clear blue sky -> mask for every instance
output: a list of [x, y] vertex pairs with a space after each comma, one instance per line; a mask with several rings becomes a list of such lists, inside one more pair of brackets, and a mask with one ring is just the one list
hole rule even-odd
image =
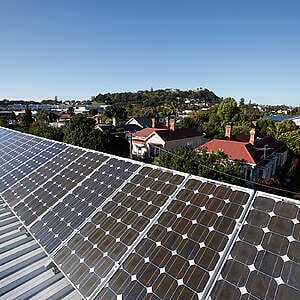
[[242, 97], [255, 103], [300, 105], [300, 1], [254, 0], [233, 1], [229, 0], [197, 0], [193, 1], [185, 0], [118, 0], [81, 0], [50, 0], [0, 0], [0, 99], [30, 99], [39, 100], [57, 97], [62, 100], [71, 99], [88, 99], [98, 93], [166, 88], [193, 89], [200, 87], [206, 87], [222, 97], [232, 96], [238, 100]]

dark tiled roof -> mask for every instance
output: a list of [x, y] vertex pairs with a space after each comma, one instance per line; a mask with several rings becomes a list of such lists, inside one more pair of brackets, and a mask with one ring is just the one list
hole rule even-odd
[[152, 126], [152, 121], [150, 119], [143, 117], [136, 117], [135, 120], [144, 128], [148, 128]]
[[133, 133], [138, 131], [141, 130], [141, 127], [137, 125], [133, 124], [123, 124], [125, 125], [120, 125], [116, 126], [116, 128], [121, 129], [125, 130], [123, 131], [131, 132]]
[[176, 129], [175, 131], [171, 130], [161, 130], [156, 133], [165, 141], [178, 140], [179, 140], [187, 138], [198, 137], [199, 137], [203, 135], [202, 133], [192, 129]]

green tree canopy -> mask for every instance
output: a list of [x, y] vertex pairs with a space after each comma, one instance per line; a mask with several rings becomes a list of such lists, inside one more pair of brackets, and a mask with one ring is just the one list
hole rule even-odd
[[285, 120], [276, 125], [277, 128], [278, 126], [278, 136], [279, 136], [284, 133], [292, 131], [299, 129], [298, 128], [294, 121], [290, 120]]
[[43, 121], [37, 121], [33, 123], [32, 123], [29, 128], [29, 133], [34, 135], [43, 137], [49, 139], [59, 141], [63, 141], [63, 133], [62, 128], [56, 128], [50, 127]]
[[63, 142], [70, 144], [79, 146], [95, 150], [109, 153], [121, 156], [128, 157], [129, 155], [129, 145], [128, 141], [124, 138], [124, 133], [115, 131], [107, 131], [103, 133], [99, 130], [95, 128], [95, 120], [88, 118], [81, 114], [77, 114], [72, 117], [69, 121], [67, 121], [63, 128]]
[[37, 121], [41, 121], [45, 123], [48, 123], [49, 119], [49, 117], [48, 113], [43, 110], [39, 112], [38, 112], [35, 117]]
[[274, 131], [276, 127], [275, 128], [275, 124], [273, 120], [268, 118], [261, 118], [257, 120], [257, 125], [259, 133], [264, 136], [268, 135], [271, 129], [272, 130]]
[[180, 128], [191, 128], [195, 129], [198, 128], [199, 124], [199, 122], [197, 122], [197, 119], [189, 116], [186, 117], [180, 120], [179, 127]]
[[95, 129], [95, 120], [88, 118], [81, 114], [77, 114], [72, 117], [69, 121], [67, 121], [63, 128], [63, 132], [64, 136], [63, 138], [63, 142], [74, 145], [96, 150], [101, 150], [102, 146], [102, 140], [101, 131]]
[[74, 109], [74, 107], [73, 106], [69, 106], [67, 110], [67, 114], [70, 114], [68, 115], [73, 116], [75, 114]]
[[25, 110], [25, 111], [22, 121], [20, 125], [20, 129], [25, 132], [28, 132], [29, 130], [30, 125], [32, 124], [34, 120], [33, 119], [31, 110], [27, 106]]
[[291, 152], [296, 155], [300, 155], [300, 129], [299, 129], [292, 131], [283, 133], [279, 136], [279, 140], [284, 143]]
[[106, 117], [111, 119], [114, 117], [115, 117], [119, 120], [125, 121], [127, 117], [127, 112], [125, 107], [119, 104], [114, 104], [109, 106], [105, 109], [104, 114]]
[[225, 99], [221, 101], [218, 107], [217, 114], [221, 121], [221, 123], [223, 127], [227, 124], [231, 123], [238, 120], [234, 120], [238, 118], [238, 110], [237, 103], [235, 100], [235, 99], [228, 97], [230, 98], [225, 98]]
[[168, 168], [212, 179], [235, 183], [236, 184], [240, 184], [243, 182], [234, 178], [227, 175], [232, 175], [237, 177], [241, 177], [241, 168], [239, 164], [232, 162], [228, 159], [226, 154], [222, 151], [218, 151], [214, 153], [210, 153], [203, 149], [197, 152], [193, 149], [189, 148], [182, 148], [178, 149], [174, 149], [169, 151], [164, 151], [154, 160], [154, 164]]

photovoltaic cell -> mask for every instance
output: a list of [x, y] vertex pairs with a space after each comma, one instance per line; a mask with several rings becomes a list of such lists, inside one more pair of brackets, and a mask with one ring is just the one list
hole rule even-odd
[[[8, 173], [12, 171], [16, 168], [21, 167], [26, 162], [31, 159], [45, 149], [49, 148], [50, 143], [46, 141], [36, 139], [33, 141], [29, 141], [29, 146], [27, 143], [27, 147], [18, 147], [14, 144], [14, 150], [10, 151], [9, 153], [10, 157], [5, 157], [3, 158], [7, 161], [6, 162], [1, 164], [0, 169], [0, 177], [4, 177]], [[26, 170], [22, 170], [21, 168], [22, 176], [24, 176], [29, 172]], [[5, 177], [2, 181], [6, 182]]]
[[96, 155], [92, 155], [88, 152], [84, 152], [83, 150], [74, 148], [75, 149], [70, 149], [70, 154], [73, 160], [78, 155], [78, 159], [74, 161], [40, 187], [36, 191], [32, 192], [29, 196], [19, 202], [14, 208], [15, 211], [19, 216], [25, 225], [29, 226], [33, 222], [49, 208], [57, 202], [63, 197], [96, 168], [102, 163], [102, 159]]
[[300, 299], [300, 216], [300, 212], [299, 205], [283, 200], [276, 196], [258, 192], [244, 224], [234, 245], [219, 278], [214, 287], [211, 294], [211, 299]]
[[157, 299], [197, 299], [202, 297], [209, 281], [220, 259], [237, 223], [250, 196], [247, 192], [233, 190], [229, 187], [224, 186], [191, 178], [171, 202], [155, 224], [148, 230], [145, 236], [121, 266], [98, 296], [98, 298], [106, 298], [117, 299], [117, 297], [140, 299], [152, 298]]
[[105, 282], [106, 278], [118, 265], [124, 256], [128, 255], [135, 242], [140, 238], [147, 227], [158, 215], [164, 205], [181, 184], [185, 177], [168, 171], [144, 167], [126, 184], [121, 189], [112, 199], [104, 203], [103, 207], [69, 240], [67, 244], [58, 251], [54, 256], [54, 261], [58, 264], [61, 269], [79, 289], [83, 296], [89, 297]]
[[12, 186], [16, 182], [20, 180], [26, 176], [26, 175], [35, 170], [41, 165], [43, 164], [65, 148], [67, 146], [60, 144], [54, 144], [53, 142], [51, 147], [49, 147], [50, 143], [44, 142], [36, 146], [39, 151], [32, 151], [30, 156], [27, 152], [28, 157], [22, 160], [26, 155], [18, 156], [14, 162], [17, 162], [17, 166], [15, 163], [12, 164], [13, 168], [9, 170], [9, 173], [2, 177], [0, 184], [0, 193]]
[[[107, 164], [114, 172], [116, 166], [111, 164], [110, 160], [109, 160], [97, 170], [57, 204], [57, 205], [53, 207], [39, 220], [31, 227], [31, 231], [48, 253], [50, 253], [54, 250], [82, 224], [106, 199], [117, 188], [123, 183], [123, 181], [114, 177], [112, 178], [108, 176], [112, 173], [107, 171]], [[109, 158], [101, 154], [100, 154], [93, 158], [103, 162]], [[123, 169], [119, 169], [119, 174], [126, 171]], [[114, 187], [111, 187], [111, 182], [115, 183]], [[105, 196], [101, 195], [105, 192]]]
[[60, 144], [56, 144], [40, 153], [41, 154], [31, 160], [37, 164], [35, 165], [43, 165], [36, 169], [29, 177], [25, 177], [16, 184], [12, 186], [7, 190], [3, 192], [3, 196], [9, 205], [13, 207], [32, 192], [39, 188], [43, 184], [58, 173], [68, 165], [75, 159], [78, 158], [78, 154], [73, 154], [71, 147]]

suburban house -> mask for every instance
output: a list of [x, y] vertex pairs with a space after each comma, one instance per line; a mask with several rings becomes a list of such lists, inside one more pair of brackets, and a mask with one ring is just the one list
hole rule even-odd
[[267, 180], [274, 176], [277, 170], [284, 165], [287, 159], [287, 150], [284, 144], [270, 136], [262, 138], [257, 137], [255, 128], [250, 129], [250, 137], [243, 134], [231, 135], [231, 126], [227, 125], [225, 128], [225, 137], [222, 139], [214, 139], [207, 142], [200, 147], [197, 147], [196, 150], [203, 148], [205, 148], [210, 152], [215, 152], [221, 149], [227, 154], [230, 160], [235, 161], [242, 162], [243, 173], [245, 180], [256, 181], [259, 179]]
[[153, 127], [152, 126], [152, 121], [150, 119], [143, 117], [137, 117], [129, 119], [126, 123], [126, 125], [135, 125], [140, 127], [140, 129], [147, 128]]
[[156, 123], [155, 119], [152, 119], [152, 128], [145, 128], [139, 131], [135, 132], [132, 136], [132, 156], [138, 159], [151, 160], [158, 156], [163, 149], [172, 149], [182, 147], [190, 147], [194, 148], [203, 144], [207, 140], [201, 132], [191, 129], [177, 129], [175, 126], [175, 120], [170, 120], [167, 117], [165, 126], [161, 127], [156, 127]]
[[127, 138], [133, 133], [138, 131], [144, 128], [134, 122], [131, 123], [127, 122], [124, 124], [118, 124], [118, 121], [116, 117], [113, 117], [112, 120], [112, 124], [98, 123], [97, 123], [95, 127], [103, 132], [110, 130], [116, 129], [121, 131], [127, 134], [128, 136]]

